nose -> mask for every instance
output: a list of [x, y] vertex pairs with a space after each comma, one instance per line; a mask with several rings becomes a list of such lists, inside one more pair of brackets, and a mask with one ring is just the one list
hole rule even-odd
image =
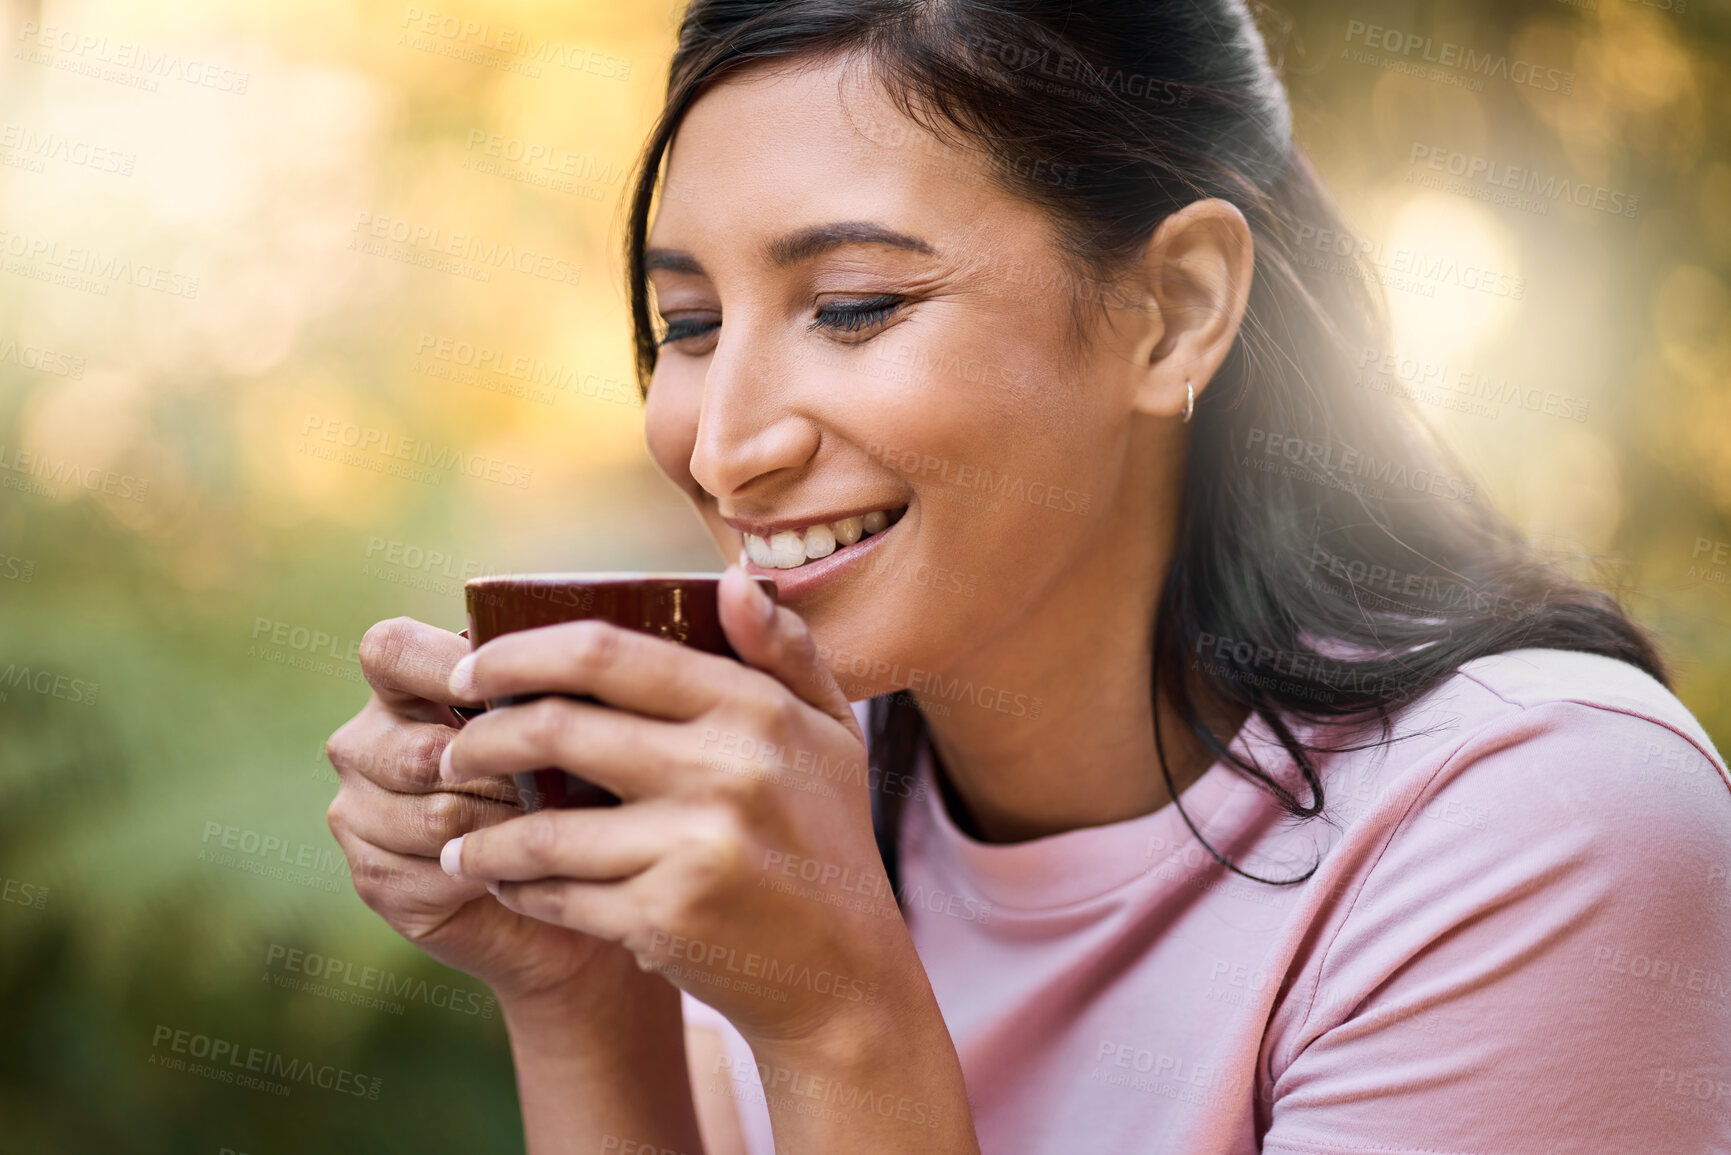
[[792, 382], [785, 368], [786, 359], [765, 346], [751, 347], [751, 339], [736, 326], [732, 343], [725, 331], [710, 360], [705, 377], [696, 432], [689, 467], [692, 478], [709, 493], [717, 497], [737, 495], [774, 474], [799, 471], [812, 460], [822, 439], [817, 426], [794, 407]]

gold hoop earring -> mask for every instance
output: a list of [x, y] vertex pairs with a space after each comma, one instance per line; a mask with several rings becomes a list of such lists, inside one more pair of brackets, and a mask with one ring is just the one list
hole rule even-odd
[[1184, 423], [1188, 423], [1191, 419], [1194, 411], [1195, 401], [1195, 394], [1192, 381], [1188, 378], [1186, 382], [1187, 392], [1187, 399], [1181, 418]]

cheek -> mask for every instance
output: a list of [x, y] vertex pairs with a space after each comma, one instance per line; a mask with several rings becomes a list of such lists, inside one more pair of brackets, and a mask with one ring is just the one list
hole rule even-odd
[[990, 556], [1008, 558], [1073, 545], [1087, 530], [1104, 491], [1110, 488], [1113, 462], [1121, 456], [1122, 430], [1104, 427], [1091, 414], [1078, 411], [1075, 394], [1053, 369], [1029, 376], [1030, 385], [1017, 393], [975, 389], [963, 403], [960, 389], [952, 405], [927, 407], [886, 462], [923, 497], [922, 508], [929, 521], [944, 528], [944, 539], [978, 560]]
[[689, 464], [695, 447], [700, 406], [694, 394], [688, 399], [689, 390], [682, 390], [676, 381], [658, 371], [651, 383], [644, 411], [645, 438], [650, 454], [662, 472], [683, 489], [689, 489], [693, 483], [690, 475]]

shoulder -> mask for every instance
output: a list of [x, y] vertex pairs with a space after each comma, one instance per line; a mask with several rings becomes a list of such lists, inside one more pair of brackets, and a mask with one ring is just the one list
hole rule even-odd
[[1335, 755], [1326, 783], [1334, 798], [1329, 810], [1346, 820], [1340, 849], [1359, 852], [1357, 882], [1404, 902], [1469, 883], [1482, 886], [1493, 876], [1536, 897], [1552, 888], [1539, 880], [1601, 896], [1620, 885], [1634, 883], [1647, 895], [1668, 889], [1704, 901], [1731, 840], [1731, 775], [1707, 734], [1685, 706], [1659, 682], [1633, 666], [1595, 655], [1532, 648], [1472, 661], [1395, 718], [1389, 740], [1368, 753]]
[[1717, 763], [1719, 759], [1708, 736], [1682, 702], [1652, 676], [1630, 664], [1599, 655], [1550, 649], [1523, 649], [1467, 662], [1450, 681], [1472, 683], [1516, 710], [1564, 704], [1583, 707], [1600, 722], [1627, 730], [1642, 729], [1631, 723], [1639, 719], [1671, 731]]
[[[1326, 811], [1336, 832], [1309, 888], [1332, 978], [1345, 990], [1372, 979], [1390, 959], [1447, 956], [1466, 927], [1482, 955], [1455, 959], [1457, 977], [1474, 975], [1494, 957], [1517, 969], [1539, 965], [1542, 955], [1565, 977], [1630, 945], [1710, 961], [1714, 973], [1731, 974], [1731, 882], [1726, 851], [1731, 845], [1731, 776], [1698, 723], [1671, 693], [1649, 676], [1608, 658], [1526, 649], [1469, 663], [1395, 718], [1389, 741], [1329, 758], [1324, 768]], [[1524, 940], [1528, 950], [1520, 964], [1503, 954]]]
[[1631, 665], [1598, 655], [1530, 648], [1468, 662], [1418, 702], [1397, 714], [1378, 769], [1386, 781], [1409, 773], [1429, 781], [1410, 784], [1417, 792], [1451, 790], [1512, 816], [1537, 805], [1539, 797], [1570, 801], [1565, 809], [1579, 816], [1615, 805], [1626, 815], [1681, 816], [1709, 799], [1731, 820], [1731, 776], [1708, 735], [1683, 703], [1653, 677]]
[[[1483, 710], [1481, 729], [1464, 743], [1461, 758], [1491, 758], [1505, 750], [1500, 778], [1475, 787], [1499, 794], [1505, 807], [1518, 807], [1523, 793], [1543, 784], [1578, 802], [1569, 808], [1587, 817], [1615, 805], [1605, 818], [1620, 825], [1645, 819], [1682, 822], [1710, 815], [1721, 830], [1731, 818], [1731, 776], [1708, 734], [1683, 703], [1652, 676], [1631, 665], [1600, 655], [1530, 648], [1469, 662], [1452, 679], [1458, 699]], [[1474, 702], [1480, 695], [1495, 702]]]
[[1606, 658], [1527, 649], [1471, 662], [1395, 718], [1390, 742], [1327, 759], [1325, 784], [1338, 835], [1305, 892], [1288, 1001], [1269, 1036], [1285, 1133], [1334, 1137], [1322, 1150], [1362, 1135], [1365, 1150], [1384, 1150], [1404, 1118], [1426, 1121], [1403, 1149], [1479, 1150], [1556, 1149], [1553, 1114], [1524, 1112], [1508, 1088], [1534, 1088], [1605, 1150], [1704, 1150], [1701, 1133], [1722, 1134], [1724, 1123], [1674, 1114], [1686, 1091], [1731, 1080], [1731, 875], [1731, 782], [1713, 745], [1682, 703], [1641, 671]]
[[1390, 736], [1359, 751], [1331, 755], [1323, 765], [1326, 811], [1336, 833], [1316, 880], [1335, 912], [1356, 923], [1420, 911], [1458, 910], [1461, 903], [1573, 912], [1623, 910], [1630, 901], [1687, 920], [1690, 911], [1731, 909], [1731, 880], [1726, 879], [1726, 848], [1731, 846], [1731, 776], [1707, 735], [1682, 703], [1650, 676], [1611, 659], [1549, 650], [1522, 650], [1471, 662], [1394, 718]]

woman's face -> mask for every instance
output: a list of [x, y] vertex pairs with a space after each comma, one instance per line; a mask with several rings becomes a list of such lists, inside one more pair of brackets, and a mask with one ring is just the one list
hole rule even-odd
[[[850, 699], [902, 688], [921, 671], [943, 673], [1053, 613], [1098, 613], [1098, 597], [1123, 597], [1129, 579], [1139, 605], [1157, 584], [1141, 543], [1160, 532], [1132, 408], [1135, 368], [1105, 326], [1093, 326], [1079, 351], [1071, 337], [1070, 300], [1099, 296], [1067, 272], [1045, 215], [988, 179], [985, 160], [944, 146], [898, 111], [862, 71], [837, 64], [750, 74], [713, 87], [687, 113], [670, 152], [663, 200], [649, 236], [649, 269], [659, 313], [671, 326], [647, 395], [647, 442], [658, 465], [690, 497], [729, 561], [751, 548], [750, 571], [774, 577], [782, 600], [804, 616]], [[1063, 183], [1066, 172], [1028, 163], [1024, 179]]]

